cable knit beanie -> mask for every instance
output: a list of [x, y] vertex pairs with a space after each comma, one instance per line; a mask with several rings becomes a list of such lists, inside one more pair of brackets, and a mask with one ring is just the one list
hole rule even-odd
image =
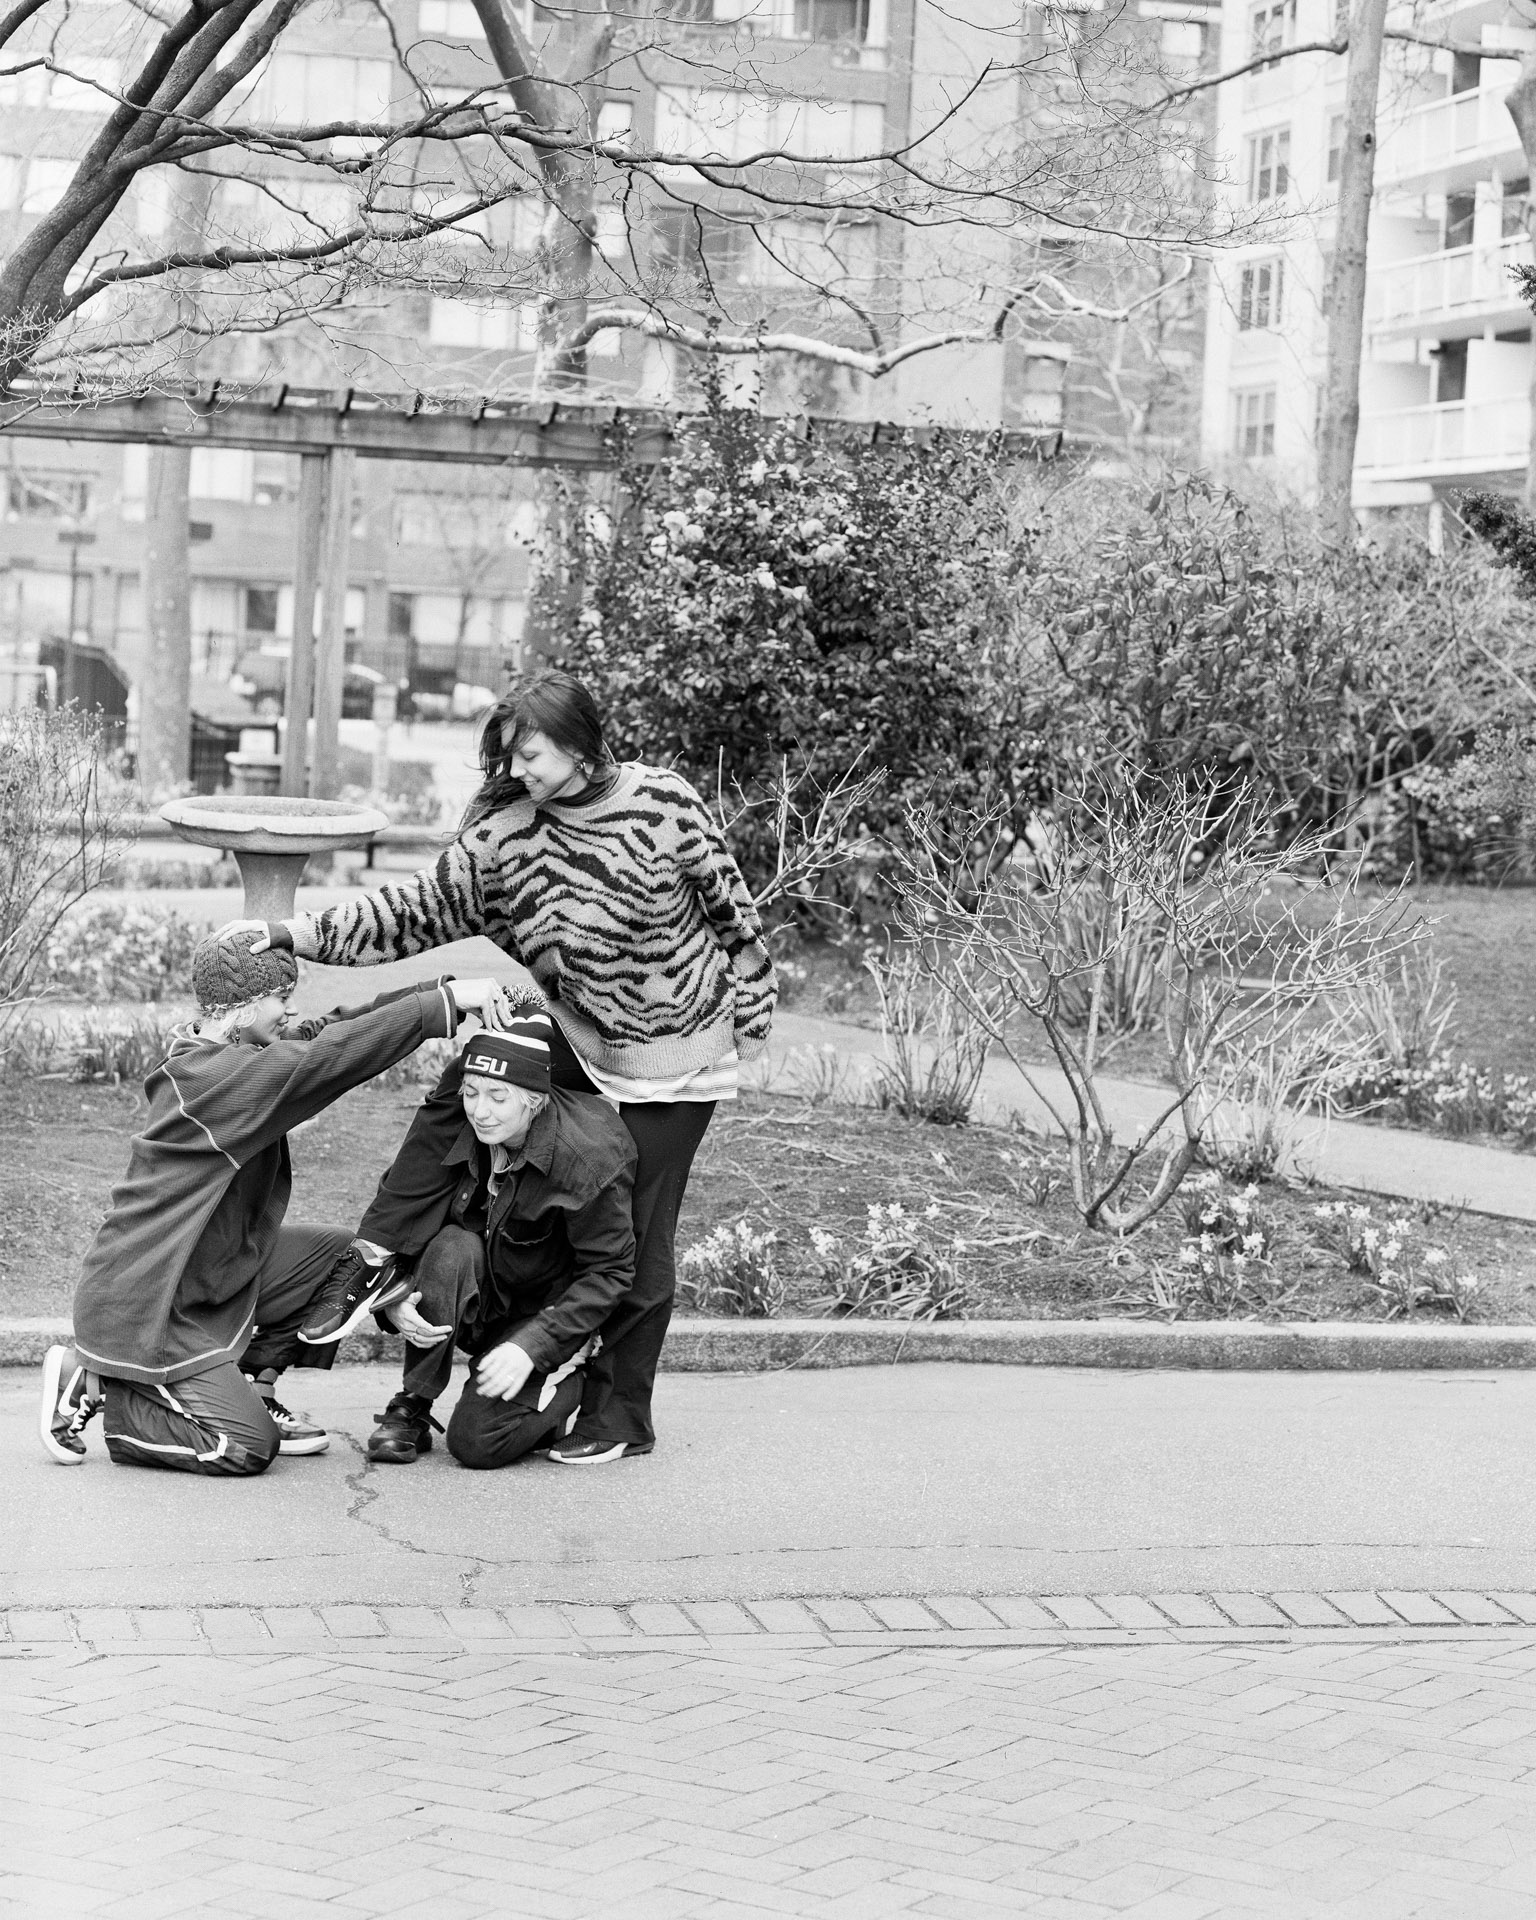
[[259, 935], [252, 929], [218, 931], [199, 941], [192, 955], [193, 988], [201, 1010], [219, 1015], [269, 994], [285, 994], [297, 984], [297, 966], [293, 953], [275, 948], [252, 954], [250, 944]]

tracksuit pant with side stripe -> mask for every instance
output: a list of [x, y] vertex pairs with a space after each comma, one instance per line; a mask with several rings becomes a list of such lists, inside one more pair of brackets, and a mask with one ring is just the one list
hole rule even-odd
[[263, 1473], [278, 1453], [279, 1434], [249, 1376], [292, 1365], [328, 1370], [337, 1354], [336, 1343], [306, 1347], [296, 1335], [332, 1266], [351, 1241], [346, 1230], [296, 1225], [279, 1228], [259, 1274], [255, 1332], [239, 1363], [226, 1362], [163, 1387], [104, 1377], [104, 1438], [109, 1456], [116, 1462], [213, 1476], [246, 1477]]

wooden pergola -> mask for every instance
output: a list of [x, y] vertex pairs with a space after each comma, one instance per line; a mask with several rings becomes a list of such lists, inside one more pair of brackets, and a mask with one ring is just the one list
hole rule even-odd
[[[279, 451], [301, 459], [294, 575], [294, 630], [287, 675], [282, 781], [285, 794], [323, 793], [336, 764], [344, 669], [344, 612], [348, 567], [352, 462], [357, 458], [597, 471], [614, 466], [620, 442], [641, 463], [660, 463], [671, 451], [684, 415], [668, 410], [493, 398], [451, 399], [401, 391], [381, 393], [277, 385], [251, 388], [211, 383], [139, 394], [71, 389], [21, 379], [0, 404], [0, 433], [62, 441]], [[931, 441], [938, 429], [802, 415], [792, 425], [806, 440], [837, 445], [906, 445]], [[1020, 429], [962, 437], [988, 440], [1002, 457], [1050, 457], [1061, 450], [1061, 431]], [[308, 727], [292, 720], [314, 709], [314, 753], [306, 775]], [[317, 633], [311, 612], [318, 592], [322, 612]]]

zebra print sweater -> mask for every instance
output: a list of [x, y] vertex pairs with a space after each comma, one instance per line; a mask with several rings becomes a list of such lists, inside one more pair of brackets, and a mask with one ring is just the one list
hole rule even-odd
[[482, 934], [530, 970], [576, 1053], [604, 1070], [636, 1078], [667, 1078], [711, 1066], [733, 1046], [744, 1062], [764, 1052], [778, 988], [758, 915], [717, 824], [690, 783], [673, 771], [628, 762], [605, 793], [584, 803], [512, 804], [465, 830], [431, 867], [356, 900], [290, 921], [296, 953], [332, 966], [377, 964]]

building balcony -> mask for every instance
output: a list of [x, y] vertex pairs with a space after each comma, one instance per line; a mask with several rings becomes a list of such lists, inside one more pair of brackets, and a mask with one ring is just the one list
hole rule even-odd
[[1395, 480], [1452, 481], [1463, 484], [1495, 481], [1525, 472], [1530, 440], [1530, 402], [1523, 394], [1482, 400], [1435, 404], [1364, 415], [1361, 420], [1356, 465], [1359, 477], [1373, 481]]
[[1377, 338], [1433, 337], [1443, 339], [1470, 336], [1491, 326], [1502, 331], [1530, 323], [1530, 313], [1518, 293], [1510, 269], [1532, 261], [1529, 237], [1520, 233], [1493, 244], [1468, 246], [1392, 263], [1370, 272], [1367, 291], [1367, 326]]
[[1525, 164], [1519, 139], [1504, 100], [1519, 71], [1514, 63], [1499, 62], [1497, 78], [1471, 90], [1425, 103], [1406, 114], [1386, 129], [1376, 167], [1377, 189], [1454, 191], [1464, 189], [1489, 176], [1496, 167], [1511, 176], [1524, 172]]

